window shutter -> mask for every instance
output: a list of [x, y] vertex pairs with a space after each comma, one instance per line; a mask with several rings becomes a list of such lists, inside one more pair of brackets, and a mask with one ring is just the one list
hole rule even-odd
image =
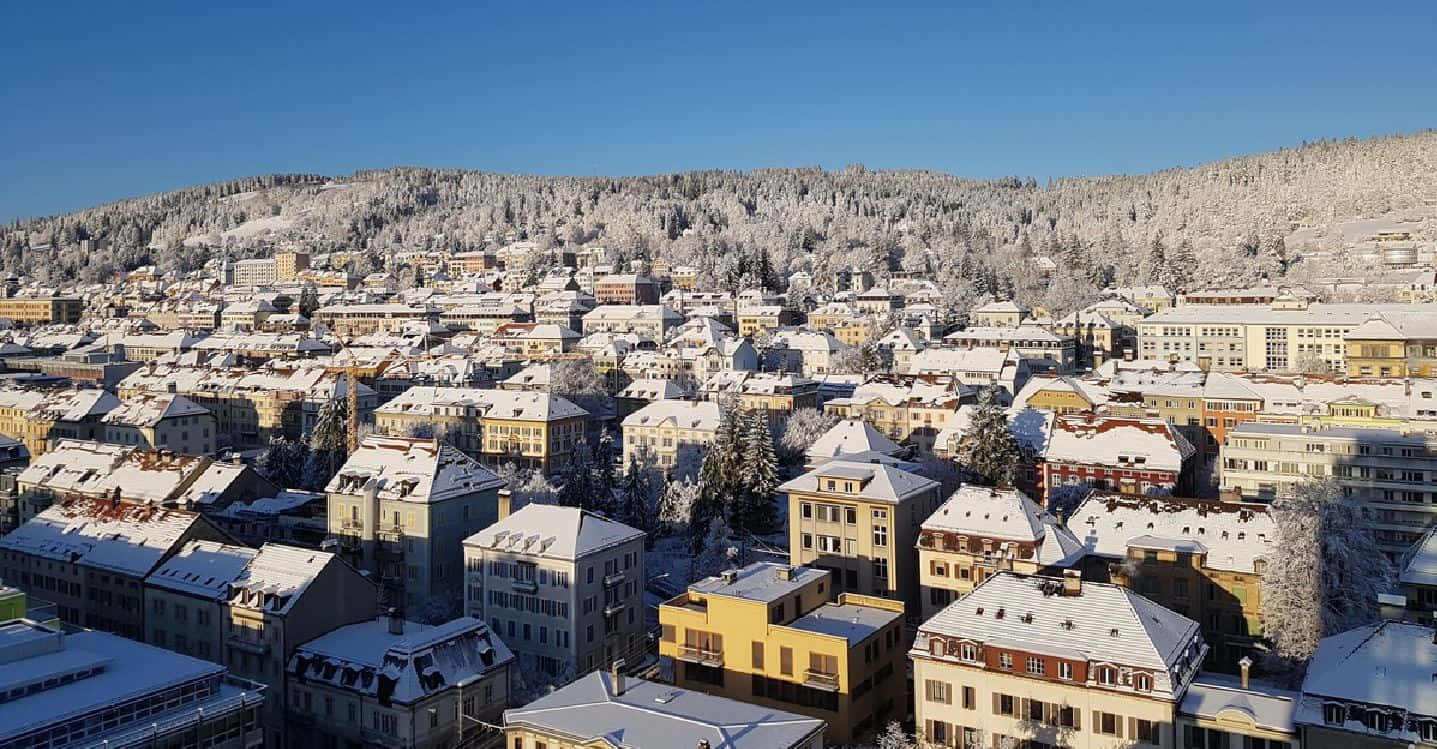
[[1073, 730], [1077, 731], [1081, 729], [1081, 709], [1077, 708], [1072, 708]]
[[998, 715], [1000, 714], [1000, 695], [996, 692], [992, 692], [992, 710], [993, 714]]
[[1128, 725], [1128, 736], [1136, 740], [1138, 738], [1137, 725], [1137, 720], [1134, 716], [1127, 719]]
[[1121, 739], [1124, 735], [1123, 730], [1123, 720], [1122, 716], [1115, 716], [1115, 727], [1116, 731], [1115, 736]]
[[1024, 720], [1028, 719], [1030, 704], [1030, 698], [1021, 698], [1019, 706], [1020, 715]]
[[1094, 710], [1093, 713], [1093, 721], [1092, 730], [1095, 732], [1100, 732], [1102, 728], [1101, 715], [1100, 711]]

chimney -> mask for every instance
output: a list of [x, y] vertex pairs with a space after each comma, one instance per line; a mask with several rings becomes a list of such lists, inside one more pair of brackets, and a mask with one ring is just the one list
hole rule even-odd
[[1249, 684], [1250, 668], [1253, 662], [1250, 657], [1245, 656], [1237, 662], [1240, 668], [1242, 689], [1249, 689]]
[[611, 683], [614, 696], [618, 697], [624, 694], [626, 687], [626, 682], [623, 670], [625, 666], [625, 660], [621, 658], [612, 662], [610, 669]]
[[792, 581], [794, 578], [794, 571], [792, 565], [779, 565], [776, 570], [776, 579], [780, 581]]
[[402, 635], [404, 632], [404, 620], [399, 614], [396, 608], [391, 607], [387, 611], [388, 630], [390, 634], [397, 635]]
[[512, 492], [508, 487], [498, 490], [497, 518], [501, 520], [510, 516], [512, 512]]
[[1063, 595], [1069, 597], [1076, 597], [1081, 595], [1082, 581], [1081, 571], [1069, 569], [1063, 571]]
[[1404, 595], [1386, 593], [1377, 595], [1379, 616], [1382, 621], [1403, 621], [1405, 617], [1407, 608], [1407, 600]]

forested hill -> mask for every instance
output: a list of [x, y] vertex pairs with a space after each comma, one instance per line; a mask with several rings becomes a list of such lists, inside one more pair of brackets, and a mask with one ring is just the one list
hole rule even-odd
[[[194, 269], [222, 250], [235, 257], [266, 254], [277, 244], [297, 241], [316, 250], [368, 247], [361, 271], [377, 267], [390, 249], [474, 249], [498, 242], [511, 229], [546, 242], [597, 244], [697, 265], [720, 286], [751, 282], [757, 267], [810, 270], [820, 280], [842, 265], [929, 271], [951, 290], [956, 302], [988, 294], [1040, 299], [1045, 294], [1079, 292], [1094, 285], [1159, 281], [1176, 285], [1247, 284], [1260, 277], [1334, 270], [1297, 260], [1299, 248], [1284, 245], [1297, 228], [1312, 247], [1337, 242], [1336, 224], [1362, 218], [1402, 221], [1423, 240], [1437, 239], [1437, 131], [1409, 135], [1324, 142], [1142, 175], [1060, 179], [1043, 186], [1030, 179], [973, 180], [925, 171], [874, 171], [855, 165], [834, 172], [811, 168], [695, 172], [623, 178], [542, 177], [427, 168], [374, 169], [342, 177], [291, 174], [249, 178], [127, 200], [68, 215], [15, 223], [4, 231], [3, 269], [53, 283], [100, 281], [121, 270], [152, 263], [170, 271]], [[1064, 268], [1057, 292], [1033, 280], [1032, 257], [1049, 255]], [[111, 251], [83, 254], [75, 251], [85, 237], [108, 239]], [[36, 263], [37, 252], [54, 257]]]

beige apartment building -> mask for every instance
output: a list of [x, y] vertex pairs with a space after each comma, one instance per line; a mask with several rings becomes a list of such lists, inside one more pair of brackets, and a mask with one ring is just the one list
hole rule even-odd
[[1000, 572], [921, 625], [910, 653], [913, 667], [916, 723], [925, 740], [934, 746], [997, 747], [1013, 746], [1085, 749], [1131, 749], [1135, 747], [1179, 748], [1174, 728], [1180, 702], [1207, 653], [1196, 623], [1119, 586], [1083, 581], [1075, 570], [1060, 578]]
[[412, 386], [375, 410], [375, 425], [381, 432], [398, 437], [424, 433], [442, 436], [445, 442], [488, 465], [497, 467], [509, 463], [550, 474], [558, 472], [571, 461], [577, 443], [586, 431], [590, 416], [588, 412], [566, 399], [543, 392], [497, 390], [455, 387]]
[[1331, 479], [1348, 492], [1362, 496], [1369, 511], [1368, 520], [1384, 551], [1395, 561], [1423, 536], [1427, 529], [1437, 524], [1437, 493], [1432, 490], [1437, 478], [1437, 435], [1396, 429], [1307, 425], [1248, 421], [1231, 430], [1220, 454], [1222, 492], [1247, 500], [1264, 502], [1289, 492], [1299, 483]]
[[652, 455], [658, 466], [670, 471], [678, 466], [691, 464], [696, 467], [713, 439], [722, 418], [721, 409], [718, 403], [710, 401], [657, 400], [637, 410], [622, 420], [624, 463], [628, 466], [642, 451]]
[[329, 533], [342, 557], [382, 582], [391, 605], [414, 612], [426, 605], [457, 609], [462, 605], [463, 563], [462, 540], [497, 520], [498, 491], [503, 485], [502, 479], [455, 448], [436, 440], [372, 435], [365, 438], [326, 487]]
[[929, 619], [955, 600], [967, 594], [989, 577], [1004, 570], [1024, 574], [1050, 573], [1075, 566], [1082, 562], [1086, 546], [1066, 526], [1021, 491], [964, 485], [922, 523], [917, 546], [920, 584], [922, 588], [922, 619]]
[[13, 297], [0, 300], [0, 319], [9, 319], [20, 325], [73, 324], [80, 322], [84, 307], [82, 299], [74, 297], [57, 297], [37, 298]]
[[277, 282], [288, 282], [296, 280], [299, 273], [310, 269], [310, 253], [290, 251], [275, 253], [274, 260], [275, 278]]
[[643, 607], [645, 533], [575, 507], [529, 504], [464, 540], [465, 578], [465, 613], [488, 623], [510, 645], [523, 672], [570, 677], [619, 662], [641, 663], [647, 653]]
[[940, 484], [888, 464], [837, 460], [824, 464], [778, 487], [788, 497], [790, 524], [790, 564], [817, 567], [832, 572], [835, 590], [904, 601], [909, 617], [917, 617], [920, 611], [915, 549], [920, 523], [940, 505]]

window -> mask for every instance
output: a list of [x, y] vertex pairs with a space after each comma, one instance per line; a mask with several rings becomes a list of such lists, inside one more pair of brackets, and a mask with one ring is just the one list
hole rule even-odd
[[1066, 728], [1079, 729], [1080, 727], [1079, 710], [1069, 706], [1061, 706], [1058, 711], [1058, 719], [1059, 725]]
[[1028, 673], [1035, 675], [1043, 675], [1045, 672], [1045, 662], [1040, 658], [1031, 656], [1027, 658], [1026, 668]]
[[887, 588], [889, 578], [888, 559], [873, 559], [873, 572], [875, 579], [875, 586], [883, 588]]
[[1013, 666], [1013, 657], [1011, 653], [1005, 653], [1000, 654], [999, 659], [1001, 668], [1007, 670], [1011, 670]]
[[793, 675], [793, 656], [792, 649], [787, 647], [780, 647], [780, 673], [783, 675]]
[[805, 519], [811, 519], [813, 515], [811, 503], [804, 502], [800, 504], [801, 517]]
[[752, 667], [756, 669], [762, 669], [764, 665], [764, 642], [760, 641], [753, 641], [751, 655]]
[[952, 704], [952, 685], [945, 682], [931, 679], [925, 680], [925, 699], [929, 702], [944, 704]]
[[970, 686], [962, 686], [962, 708], [970, 710], [976, 709], [976, 692], [974, 688]]
[[1136, 732], [1136, 740], [1141, 743], [1152, 744], [1159, 744], [1159, 735], [1158, 726], [1155, 722], [1141, 719], [1135, 720]]
[[1097, 672], [1097, 680], [1099, 684], [1106, 685], [1115, 685], [1117, 681], [1117, 670], [1111, 667], [1104, 666], [1099, 668]]
[[1097, 711], [1095, 717], [1095, 731], [1100, 734], [1121, 737], [1121, 723], [1120, 716], [1115, 714]]
[[1134, 685], [1137, 690], [1145, 692], [1152, 690], [1152, 677], [1146, 674], [1140, 674], [1134, 677]]
[[846, 524], [852, 525], [856, 525], [857, 521], [857, 511], [856, 507], [850, 506], [846, 506], [844, 509], [844, 520]]
[[994, 697], [995, 709], [995, 713], [1000, 715], [1016, 717], [1016, 700], [1012, 695], [999, 694], [995, 693]]
[[960, 659], [967, 661], [978, 661], [978, 655], [977, 646], [971, 643], [964, 643], [960, 645], [959, 651]]
[[1060, 662], [1058, 673], [1060, 679], [1069, 680], [1073, 680], [1073, 667], [1071, 663], [1065, 662]]

